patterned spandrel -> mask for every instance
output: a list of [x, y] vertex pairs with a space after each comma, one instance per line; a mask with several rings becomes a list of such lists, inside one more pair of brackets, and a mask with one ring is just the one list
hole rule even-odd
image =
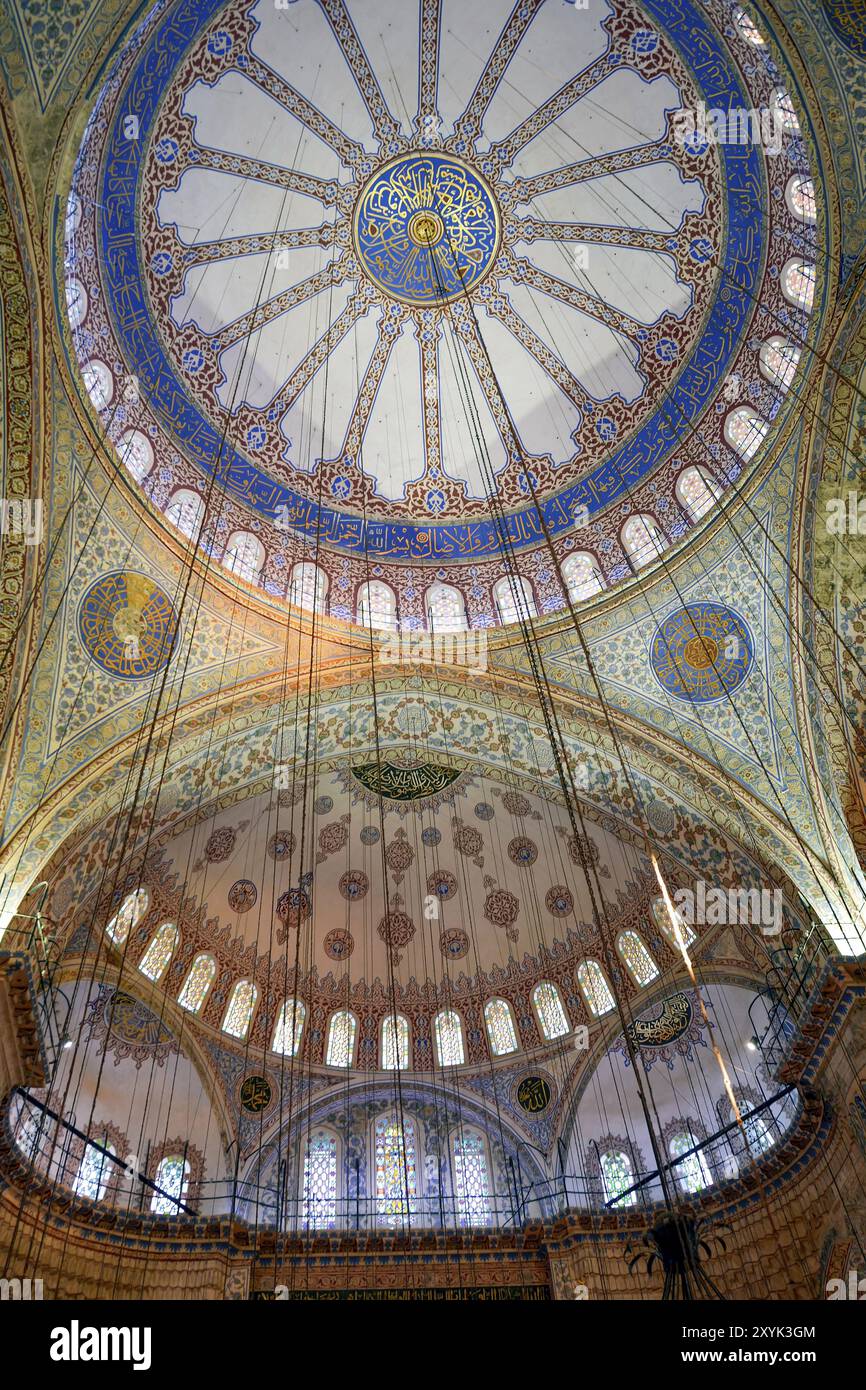
[[309, 1227], [330, 1229], [336, 1225], [337, 1188], [337, 1138], [327, 1130], [319, 1130], [310, 1137], [305, 1153], [303, 1179], [302, 1220]]
[[553, 983], [545, 981], [537, 985], [532, 994], [532, 1000], [537, 1013], [542, 1033], [546, 1040], [553, 1040], [563, 1036], [569, 1032], [569, 1024], [558, 989]]
[[434, 1033], [438, 1063], [442, 1066], [461, 1065], [464, 1061], [464, 1049], [461, 1020], [456, 1011], [443, 1011], [436, 1015], [434, 1022]]
[[198, 1012], [216, 973], [216, 963], [212, 956], [201, 954], [194, 961], [178, 998], [178, 1005], [191, 1013]]
[[146, 911], [149, 903], [149, 896], [146, 888], [140, 887], [127, 896], [119, 910], [109, 922], [106, 927], [106, 933], [116, 946], [122, 946], [126, 941], [130, 932], [138, 923]]
[[357, 1021], [351, 1012], [341, 1011], [332, 1015], [329, 1027], [326, 1060], [326, 1065], [345, 1068], [350, 1067], [353, 1060]]
[[600, 1017], [614, 1008], [614, 1000], [600, 965], [596, 960], [588, 960], [581, 963], [577, 972], [578, 983], [587, 1005], [594, 1016]]
[[245, 1038], [248, 1031], [257, 999], [258, 991], [255, 984], [248, 980], [241, 980], [235, 985], [223, 1022], [223, 1031], [236, 1038], [241, 1039]]
[[485, 1140], [482, 1135], [472, 1130], [465, 1130], [454, 1135], [452, 1152], [455, 1195], [459, 1225], [466, 1227], [482, 1226], [490, 1223], [490, 1178]]
[[511, 1011], [506, 999], [491, 999], [485, 1004], [484, 1015], [491, 1051], [495, 1057], [517, 1051], [518, 1044]]
[[617, 940], [617, 949], [634, 981], [640, 986], [645, 986], [658, 977], [659, 971], [649, 952], [635, 931], [628, 930], [621, 933]]
[[403, 1015], [387, 1015], [382, 1023], [381, 1037], [382, 1041], [381, 1064], [383, 1070], [406, 1070], [409, 1065], [409, 1022]]
[[179, 1203], [183, 1203], [187, 1195], [190, 1171], [189, 1163], [180, 1155], [171, 1155], [163, 1158], [158, 1165], [154, 1180], [160, 1192], [154, 1192], [151, 1203], [151, 1211], [157, 1214], [168, 1215], [179, 1214]]
[[414, 1121], [405, 1117], [402, 1124], [395, 1117], [381, 1116], [375, 1123], [375, 1173], [377, 1208], [380, 1220], [389, 1225], [400, 1225], [417, 1209], [417, 1159]]
[[164, 923], [158, 930], [152, 939], [138, 967], [141, 972], [153, 982], [159, 981], [168, 965], [178, 940], [178, 929], [173, 923]]
[[[600, 1155], [600, 1161], [605, 1203], [620, 1197], [634, 1184], [634, 1177], [630, 1160], [624, 1151], [609, 1151]], [[621, 1207], [635, 1205], [637, 1193], [630, 1192], [617, 1205]]]
[[[108, 1156], [89, 1143], [82, 1158], [74, 1184], [74, 1190], [77, 1196], [93, 1201], [100, 1201], [104, 1196], [111, 1170], [114, 1166]], [[113, 1155], [117, 1153], [115, 1147], [110, 1144], [104, 1144], [100, 1147], [107, 1150]]]
[[[683, 1192], [690, 1194], [697, 1194], [712, 1184], [712, 1178], [704, 1154], [698, 1151], [691, 1154], [673, 1169], [676, 1179]], [[697, 1141], [688, 1133], [684, 1131], [671, 1138], [669, 1145], [669, 1154], [672, 1159], [678, 1158], [694, 1147]]]
[[289, 998], [283, 1004], [273, 1037], [272, 1050], [283, 1055], [296, 1056], [299, 1050], [306, 1014], [306, 1009], [303, 1001]]

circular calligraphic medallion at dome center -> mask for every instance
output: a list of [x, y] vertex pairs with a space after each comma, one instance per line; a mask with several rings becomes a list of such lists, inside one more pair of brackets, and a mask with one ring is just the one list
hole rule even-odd
[[409, 305], [443, 304], [460, 297], [479, 283], [490, 270], [498, 252], [500, 236], [500, 215], [494, 196], [484, 179], [463, 161], [448, 155], [414, 153], [402, 156], [375, 172], [360, 192], [354, 216], [354, 238], [358, 257], [369, 279], [391, 297]]

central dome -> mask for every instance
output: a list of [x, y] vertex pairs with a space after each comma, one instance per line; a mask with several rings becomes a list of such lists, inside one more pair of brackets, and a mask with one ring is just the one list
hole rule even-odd
[[467, 294], [486, 276], [498, 249], [500, 221], [495, 199], [485, 181], [462, 161], [437, 155], [409, 154], [376, 172], [361, 192], [354, 217], [354, 237], [359, 259], [367, 275], [392, 298], [409, 305], [442, 304]]

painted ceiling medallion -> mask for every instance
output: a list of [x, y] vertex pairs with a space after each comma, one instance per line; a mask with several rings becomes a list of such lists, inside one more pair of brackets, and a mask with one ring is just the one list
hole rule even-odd
[[163, 589], [146, 575], [132, 571], [118, 571], [104, 576], [90, 585], [80, 603], [78, 617], [79, 634], [83, 645], [94, 661], [109, 674], [128, 680], [144, 679], [162, 671], [171, 659], [178, 633], [177, 615], [172, 601]]
[[436, 154], [424, 155], [403, 155], [373, 175], [359, 197], [354, 220], [354, 237], [359, 259], [370, 278], [392, 298], [411, 305], [442, 304], [464, 295], [482, 280], [493, 263], [499, 243], [500, 221], [495, 199], [485, 181], [462, 161]]
[[700, 601], [671, 613], [658, 628], [651, 644], [650, 663], [655, 676], [667, 694], [694, 703], [705, 703], [720, 700], [740, 686], [748, 675], [754, 656], [754, 640], [746, 623], [736, 612], [720, 602]]

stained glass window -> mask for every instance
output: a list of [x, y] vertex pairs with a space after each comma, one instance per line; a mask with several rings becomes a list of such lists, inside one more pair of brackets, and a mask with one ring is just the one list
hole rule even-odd
[[767, 1151], [773, 1144], [773, 1137], [768, 1127], [761, 1116], [754, 1116], [744, 1120], [744, 1128], [748, 1142], [749, 1149], [754, 1157]]
[[588, 552], [575, 552], [562, 561], [561, 572], [570, 598], [574, 603], [601, 591], [605, 585], [601, 575], [598, 561], [594, 555]]
[[232, 573], [250, 582], [256, 580], [265, 562], [265, 549], [260, 540], [251, 533], [240, 531], [232, 534], [227, 544], [222, 563]]
[[136, 926], [148, 908], [149, 896], [146, 888], [140, 887], [127, 896], [119, 910], [106, 926], [106, 933], [116, 946], [122, 946], [126, 941], [130, 931]]
[[765, 41], [758, 28], [746, 11], [741, 7], [737, 7], [734, 12], [734, 21], [741, 35], [746, 41], [755, 46], [763, 46]]
[[461, 592], [452, 586], [443, 584], [435, 584], [428, 589], [426, 595], [426, 610], [429, 627], [437, 632], [452, 631], [467, 628], [464, 599]]
[[333, 1228], [336, 1223], [337, 1193], [337, 1138], [329, 1131], [321, 1128], [311, 1135], [306, 1146], [303, 1177], [302, 1219], [307, 1226], [318, 1228]]
[[570, 1027], [558, 989], [553, 983], [545, 981], [538, 984], [533, 991], [532, 999], [538, 1018], [543, 1037], [547, 1040], [553, 1040], [569, 1033]]
[[769, 426], [751, 407], [739, 406], [727, 414], [724, 424], [724, 435], [727, 443], [746, 461], [753, 458], [767, 434]]
[[653, 517], [639, 514], [628, 519], [621, 530], [622, 544], [635, 569], [643, 567], [662, 554], [667, 548], [667, 542], [661, 529]]
[[223, 1031], [238, 1039], [245, 1038], [249, 1028], [259, 991], [251, 980], [242, 980], [237, 982], [233, 990], [222, 1024]]
[[154, 1179], [156, 1186], [161, 1190], [152, 1194], [151, 1211], [158, 1214], [171, 1215], [179, 1213], [179, 1204], [185, 1201], [188, 1191], [190, 1172], [190, 1165], [181, 1154], [163, 1157], [159, 1162]]
[[[694, 1194], [701, 1192], [713, 1182], [703, 1152], [697, 1151], [677, 1165], [673, 1170], [680, 1187], [685, 1193]], [[684, 1131], [672, 1137], [669, 1144], [669, 1155], [674, 1159], [694, 1148], [697, 1141], [690, 1133]]]
[[173, 923], [164, 923], [158, 930], [152, 939], [138, 967], [151, 981], [158, 982], [168, 965], [178, 940], [178, 929]]
[[402, 1124], [396, 1117], [381, 1116], [375, 1123], [375, 1173], [377, 1208], [380, 1219], [390, 1225], [399, 1225], [416, 1209], [417, 1189], [417, 1164], [415, 1126], [411, 1118], [405, 1117]]
[[340, 1011], [333, 1014], [330, 1021], [326, 1057], [327, 1065], [346, 1068], [352, 1065], [357, 1027], [357, 1020], [351, 1012]]
[[360, 586], [358, 593], [358, 622], [365, 627], [393, 629], [397, 627], [397, 603], [394, 591], [388, 584], [380, 580], [373, 580]]
[[617, 939], [617, 949], [635, 983], [642, 987], [658, 977], [659, 971], [650, 954], [638, 935], [632, 930], [622, 931]]
[[321, 614], [325, 612], [328, 581], [325, 572], [317, 565], [308, 560], [295, 565], [292, 570], [289, 598], [290, 602], [296, 605]]
[[277, 1053], [295, 1057], [299, 1051], [306, 1012], [304, 1001], [288, 998], [283, 1004], [273, 1036], [272, 1049]]
[[808, 222], [815, 222], [817, 217], [815, 186], [811, 178], [796, 173], [789, 180], [786, 186], [785, 195], [786, 201], [790, 210], [798, 219]]
[[[630, 1159], [625, 1151], [608, 1151], [600, 1155], [600, 1163], [605, 1202], [613, 1201], [631, 1188], [635, 1182]], [[634, 1205], [638, 1194], [632, 1191], [616, 1204], [619, 1208]]]
[[185, 981], [178, 999], [178, 1005], [188, 1011], [196, 1014], [200, 1009], [216, 974], [216, 963], [213, 957], [203, 953], [196, 957]]
[[577, 971], [578, 983], [587, 1005], [594, 1016], [601, 1016], [614, 1008], [614, 1000], [600, 965], [596, 960], [588, 960], [581, 963]]
[[409, 1065], [409, 1024], [407, 1019], [399, 1014], [390, 1014], [384, 1018], [381, 1027], [381, 1069], [392, 1070], [406, 1070]]
[[517, 1051], [518, 1045], [511, 1009], [507, 1001], [500, 998], [488, 1000], [484, 1009], [484, 1015], [491, 1051], [495, 1057]]
[[110, 369], [101, 359], [94, 358], [86, 364], [82, 370], [82, 377], [87, 391], [93, 405], [97, 410], [104, 410], [109, 406], [114, 394], [114, 381]]
[[[665, 936], [675, 948], [679, 949], [679, 942], [670, 919], [668, 910], [662, 897], [656, 897], [651, 904], [651, 910], [654, 921]], [[690, 946], [697, 938], [691, 926], [686, 922], [681, 913], [674, 909], [674, 913], [680, 933], [686, 947]]]
[[813, 306], [816, 278], [815, 266], [797, 257], [788, 261], [782, 269], [780, 281], [782, 292], [787, 300], [794, 305], [810, 312]]
[[794, 134], [800, 134], [800, 126], [798, 117], [791, 96], [783, 89], [778, 89], [774, 94], [771, 103], [771, 108], [777, 118], [778, 123], [786, 130]]
[[107, 1149], [110, 1154], [115, 1155], [116, 1150], [113, 1144], [99, 1142], [102, 1149], [97, 1149], [91, 1143], [86, 1146], [73, 1187], [77, 1196], [93, 1201], [99, 1201], [103, 1199], [113, 1164], [108, 1156], [100, 1150]]
[[441, 1066], [460, 1065], [464, 1063], [464, 1050], [461, 1021], [459, 1015], [454, 1011], [442, 1011], [434, 1018], [434, 1034], [438, 1061]]
[[537, 613], [532, 587], [527, 579], [517, 576], [506, 576], [495, 584], [493, 592], [500, 620], [504, 624], [535, 617]]
[[795, 376], [800, 357], [800, 349], [780, 335], [772, 335], [761, 346], [759, 357], [760, 370], [767, 380], [785, 390], [789, 388]]
[[131, 430], [121, 436], [118, 446], [118, 453], [125, 466], [135, 480], [139, 483], [143, 482], [151, 470], [154, 460], [153, 448], [145, 435], [137, 430]]
[[468, 1227], [490, 1224], [490, 1180], [486, 1145], [483, 1135], [472, 1129], [464, 1129], [454, 1134], [452, 1148], [453, 1173], [458, 1222], [461, 1226]]
[[713, 506], [723, 492], [721, 487], [704, 469], [692, 466], [685, 469], [678, 477], [675, 490], [677, 498], [691, 520], [695, 522], [702, 518]]
[[205, 512], [205, 502], [199, 493], [190, 489], [178, 489], [172, 494], [165, 515], [181, 533], [191, 538], [197, 537], [201, 527]]

